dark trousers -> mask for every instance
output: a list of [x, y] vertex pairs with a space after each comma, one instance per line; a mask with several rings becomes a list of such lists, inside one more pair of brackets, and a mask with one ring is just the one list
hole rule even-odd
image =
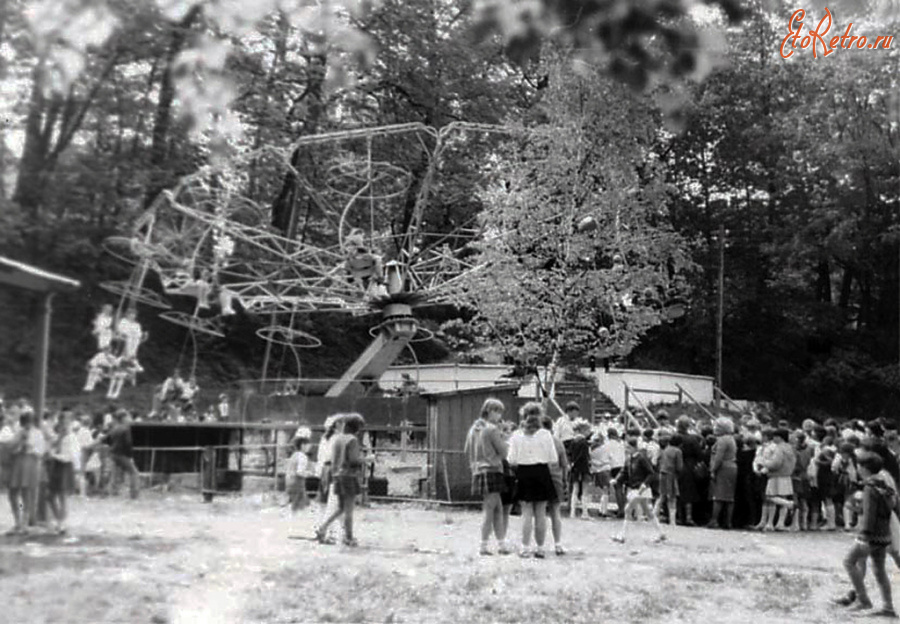
[[132, 499], [138, 498], [138, 494], [139, 486], [138, 482], [139, 478], [139, 473], [134, 462], [133, 458], [121, 455], [112, 455], [113, 467], [113, 473], [111, 483], [113, 494], [117, 494], [120, 480], [123, 475], [127, 476], [129, 483], [130, 495]]

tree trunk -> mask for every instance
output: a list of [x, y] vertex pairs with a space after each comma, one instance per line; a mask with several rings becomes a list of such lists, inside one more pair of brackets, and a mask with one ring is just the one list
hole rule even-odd
[[[285, 176], [280, 193], [272, 205], [272, 225], [281, 231], [289, 238], [296, 238], [298, 217], [301, 211], [305, 212], [304, 224], [301, 238], [305, 239], [309, 222], [315, 203], [312, 198], [302, 193], [296, 175], [289, 171]], [[304, 120], [302, 136], [308, 136], [317, 133], [325, 109], [324, 96], [324, 86], [327, 58], [324, 54], [306, 56], [308, 77], [307, 87], [302, 98], [308, 98], [307, 114]], [[304, 171], [308, 173], [314, 171], [315, 163], [312, 152], [307, 148], [299, 147], [292, 153], [291, 164], [298, 172]], [[302, 194], [305, 197], [304, 206], [300, 206]]]
[[817, 277], [816, 290], [817, 300], [821, 302], [828, 303], [832, 302], [831, 272], [829, 263], [826, 257], [819, 261], [817, 268]]
[[844, 271], [842, 278], [841, 288], [839, 296], [838, 306], [845, 310], [849, 305], [852, 292], [852, 287], [854, 276], [854, 272], [852, 267], [847, 267]]
[[154, 119], [149, 165], [150, 177], [144, 200], [144, 208], [148, 209], [157, 196], [167, 185], [168, 172], [162, 169], [168, 158], [168, 146], [172, 115], [171, 110], [175, 94], [173, 74], [175, 60], [184, 47], [193, 24], [200, 14], [200, 5], [195, 5], [173, 29], [170, 42], [165, 59], [165, 65], [161, 78], [159, 98]]

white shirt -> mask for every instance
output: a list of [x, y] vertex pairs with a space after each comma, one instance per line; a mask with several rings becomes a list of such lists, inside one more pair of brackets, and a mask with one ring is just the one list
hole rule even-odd
[[92, 445], [94, 441], [92, 434], [89, 428], [83, 425], [75, 434], [75, 437], [80, 451]]
[[320, 475], [323, 472], [324, 464], [331, 461], [332, 442], [335, 436], [330, 437], [327, 441], [324, 437], [320, 440], [317, 451], [316, 464], [317, 470]]
[[142, 330], [141, 326], [137, 321], [126, 318], [121, 318], [117, 325], [117, 333], [125, 340], [124, 357], [134, 357], [140, 344], [142, 335]]
[[560, 441], [565, 442], [574, 438], [575, 436], [573, 422], [568, 415], [563, 415], [558, 418], [553, 427], [553, 433]]
[[293, 466], [293, 474], [297, 476], [306, 476], [309, 464], [309, 460], [306, 454], [300, 451], [295, 451], [289, 460], [289, 465]]
[[639, 448], [645, 449], [652, 464], [655, 466], [657, 465], [660, 453], [660, 447], [658, 443], [652, 440], [648, 441], [642, 438], [639, 444]]
[[522, 430], [515, 431], [510, 438], [509, 445], [508, 460], [511, 465], [557, 464], [559, 460], [552, 434], [547, 429], [541, 429], [529, 436]]
[[72, 463], [75, 470], [80, 470], [80, 448], [74, 434], [69, 433], [61, 438], [59, 442], [59, 451], [54, 453], [53, 456], [60, 461], [70, 463]]
[[609, 464], [611, 469], [622, 468], [625, 464], [625, 447], [623, 442], [619, 440], [608, 440], [603, 446], [609, 458]]
[[100, 313], [94, 320], [94, 333], [100, 334], [99, 333], [112, 331], [113, 318], [111, 314]]
[[0, 431], [0, 443], [5, 443], [10, 442], [14, 439], [15, 435], [11, 427], [5, 424]]

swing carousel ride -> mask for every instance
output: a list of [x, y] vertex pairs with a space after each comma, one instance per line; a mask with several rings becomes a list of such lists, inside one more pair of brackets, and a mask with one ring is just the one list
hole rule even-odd
[[123, 384], [141, 372], [136, 349], [146, 337], [135, 317], [138, 304], [161, 310], [158, 317], [187, 329], [182, 356], [189, 341], [195, 357], [187, 384], [175, 373], [164, 385], [163, 401], [196, 391], [197, 336], [225, 337], [227, 317], [242, 312], [268, 320], [255, 333], [268, 343], [262, 377], [265, 382], [272, 344], [293, 354], [299, 382], [301, 361], [297, 351], [319, 347], [322, 341], [297, 326], [298, 317], [319, 312], [378, 316], [371, 329], [372, 343], [325, 394], [332, 397], [343, 395], [355, 381], [376, 380], [410, 343], [431, 338], [431, 333], [419, 324], [412, 310], [425, 305], [456, 302], [468, 277], [483, 268], [473, 263], [470, 244], [479, 237], [475, 216], [436, 198], [448, 160], [457, 164], [465, 146], [508, 130], [495, 126], [459, 122], [437, 129], [414, 123], [305, 136], [287, 148], [262, 148], [199, 170], [160, 195], [135, 224], [130, 235], [108, 238], [103, 245], [108, 253], [133, 267], [127, 280], [104, 282], [101, 287], [118, 297], [118, 307], [106, 305], [94, 322], [99, 351], [89, 364], [88, 392], [104, 379], [109, 379], [108, 398], [116, 398]]

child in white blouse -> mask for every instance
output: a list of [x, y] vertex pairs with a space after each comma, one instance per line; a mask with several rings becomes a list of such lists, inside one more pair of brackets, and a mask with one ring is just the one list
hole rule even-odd
[[288, 492], [292, 514], [308, 506], [309, 500], [306, 491], [306, 477], [309, 465], [309, 460], [306, 453], [311, 433], [305, 429], [299, 429], [292, 442], [293, 452], [287, 463], [286, 470], [286, 488]]
[[[557, 499], [550, 472], [549, 466], [558, 463], [559, 458], [552, 435], [548, 430], [542, 428], [543, 409], [539, 403], [531, 402], [521, 407], [522, 427], [511, 436], [509, 443], [508, 462], [516, 470], [517, 480], [517, 496], [521, 503], [523, 516], [522, 541], [522, 549], [520, 556], [527, 557], [532, 555], [537, 558], [544, 558], [543, 546], [546, 534], [547, 524], [546, 510], [548, 502]], [[532, 554], [530, 547], [532, 523], [536, 547]]]

